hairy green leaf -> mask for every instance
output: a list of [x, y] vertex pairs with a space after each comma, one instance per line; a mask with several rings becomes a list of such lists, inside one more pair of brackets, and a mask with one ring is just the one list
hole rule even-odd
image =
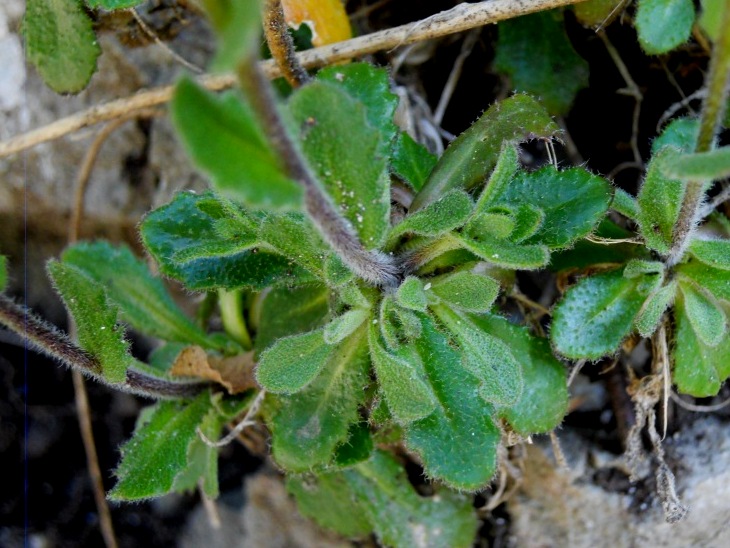
[[511, 353], [508, 346], [473, 323], [467, 316], [461, 315], [443, 305], [437, 305], [432, 307], [439, 320], [445, 325], [461, 348], [463, 366], [481, 382], [478, 391], [481, 398], [490, 403], [500, 406], [510, 406], [515, 404], [522, 395], [524, 384], [521, 366]]
[[498, 28], [499, 36], [496, 48], [495, 65], [496, 70], [507, 74], [511, 79], [514, 88], [540, 97], [542, 102], [552, 114], [566, 114], [578, 91], [588, 85], [588, 63], [575, 52], [565, 31], [562, 12], [556, 11], [543, 11], [537, 13], [507, 20], [499, 23]]
[[[141, 235], [147, 249], [157, 261], [163, 274], [182, 281], [189, 290], [203, 290], [219, 288], [232, 289], [247, 287], [259, 289], [275, 284], [312, 281], [311, 275], [290, 263], [288, 259], [254, 247], [250, 235], [242, 233], [241, 238], [246, 243], [242, 246], [238, 238], [223, 239], [216, 225], [217, 221], [227, 218], [224, 210], [215, 211], [209, 207], [215, 200], [210, 192], [199, 196], [185, 191], [176, 195], [172, 202], [148, 214], [141, 226]], [[191, 248], [197, 248], [197, 258], [182, 262], [175, 256]]]
[[666, 146], [654, 155], [647, 169], [647, 173], [638, 196], [639, 214], [637, 219], [641, 233], [650, 248], [663, 254], [668, 253], [673, 243], [673, 229], [678, 218], [682, 201], [685, 191], [685, 185], [680, 181], [666, 178], [663, 174], [663, 167], [666, 161], [677, 154], [677, 150]]
[[97, 60], [101, 51], [92, 27], [92, 22], [84, 11], [80, 0], [27, 0], [22, 29], [24, 37], [27, 58], [36, 68], [46, 84], [58, 93], [77, 93], [86, 87], [97, 67]]
[[672, 282], [651, 293], [642, 306], [635, 320], [634, 325], [639, 334], [643, 337], [648, 338], [653, 334], [659, 325], [662, 316], [674, 299], [676, 294], [677, 286], [676, 282]]
[[690, 283], [680, 282], [679, 286], [683, 295], [683, 308], [688, 320], [696, 335], [703, 344], [710, 347], [715, 347], [724, 339], [727, 332], [727, 319], [723, 311], [713, 297]]
[[475, 377], [464, 372], [460, 354], [451, 347], [447, 338], [439, 331], [429, 317], [421, 315], [422, 335], [414, 344], [424, 364], [427, 377], [438, 404], [430, 415], [409, 425], [405, 437], [407, 447], [418, 454], [424, 464], [426, 473], [456, 489], [473, 491], [481, 488], [489, 482], [495, 473], [497, 460], [496, 456], [501, 434], [491, 418], [495, 409], [478, 396], [479, 382]]
[[271, 208], [292, 208], [301, 205], [302, 192], [299, 186], [283, 173], [279, 159], [275, 156], [249, 107], [238, 93], [231, 92], [218, 96], [205, 90], [190, 79], [183, 79], [178, 83], [171, 105], [171, 116], [186, 150], [197, 166], [209, 176], [217, 190], [252, 207]]
[[527, 95], [516, 95], [491, 106], [476, 122], [449, 145], [411, 205], [411, 211], [416, 211], [437, 200], [452, 189], [461, 189], [468, 190], [482, 182], [494, 167], [505, 142], [517, 142], [537, 138], [551, 138], [559, 133], [559, 127], [552, 120], [541, 104]]
[[552, 344], [559, 353], [567, 357], [575, 359], [585, 358], [595, 360], [616, 351], [624, 338], [629, 334], [634, 320], [647, 296], [640, 288], [643, 284], [643, 278], [625, 278], [620, 269], [583, 279], [567, 291], [563, 299], [554, 309], [551, 331]]
[[364, 387], [369, 383], [368, 376], [370, 362], [368, 354], [367, 330], [365, 326], [332, 350], [330, 358], [317, 378], [303, 390], [291, 396], [273, 396], [267, 404], [268, 424], [272, 432], [272, 449], [274, 458], [279, 465], [292, 472], [305, 472], [315, 467], [328, 465], [334, 457], [337, 447], [347, 440], [350, 426], [359, 420], [358, 409], [366, 397]]
[[493, 201], [498, 203], [513, 204], [527, 203], [544, 212], [545, 217], [536, 234], [524, 241], [529, 244], [541, 244], [553, 249], [568, 247], [576, 240], [589, 234], [606, 213], [611, 199], [611, 186], [606, 180], [593, 174], [582, 168], [575, 168], [559, 171], [552, 166], [548, 166], [533, 172], [519, 172]]
[[472, 213], [473, 203], [468, 194], [459, 190], [455, 190], [448, 193], [440, 199], [413, 213], [391, 229], [389, 236], [391, 242], [396, 238], [406, 233], [411, 233], [429, 236], [436, 236], [452, 230], [464, 224]]
[[663, 130], [661, 134], [652, 143], [651, 151], [653, 155], [666, 147], [672, 147], [679, 150], [684, 153], [690, 153], [694, 151], [699, 132], [699, 120], [692, 118], [680, 118], [671, 121]]
[[160, 279], [153, 276], [144, 262], [134, 256], [129, 248], [125, 246], [116, 247], [106, 242], [98, 242], [77, 244], [65, 250], [62, 256], [63, 263], [74, 266], [104, 287], [108, 298], [120, 308], [124, 320], [143, 333], [169, 341], [197, 344], [207, 348], [216, 347], [201, 329], [185, 316], [170, 296]]
[[284, 393], [289, 394], [298, 392], [313, 381], [331, 359], [334, 349], [324, 341], [323, 331], [321, 329], [302, 334], [295, 335], [277, 340], [261, 354], [256, 371], [256, 378], [260, 386], [272, 393]]
[[312, 223], [303, 214], [292, 212], [277, 214], [271, 213], [265, 216], [259, 228], [259, 239], [270, 246], [276, 251], [320, 278], [324, 276], [324, 259], [329, 249], [320, 237]]
[[115, 473], [118, 482], [108, 495], [111, 500], [141, 500], [164, 495], [173, 489], [176, 477], [183, 472], [188, 464], [188, 453], [190, 446], [197, 438], [196, 429], [211, 409], [211, 399], [209, 392], [205, 392], [190, 402], [176, 401], [168, 401], [157, 403], [147, 422], [137, 429], [130, 441], [121, 447], [122, 459]]
[[658, 261], [643, 260], [637, 259], [633, 259], [628, 261], [623, 271], [624, 278], [634, 278], [642, 276], [646, 274], [664, 274], [665, 268], [664, 262]]
[[353, 333], [369, 316], [369, 311], [364, 309], [352, 309], [339, 316], [326, 325], [323, 332], [325, 342], [330, 345], [337, 344]]
[[418, 191], [422, 188], [430, 173], [433, 169], [437, 162], [437, 157], [429, 152], [424, 146], [417, 142], [405, 132], [400, 132], [396, 139], [391, 160], [391, 168], [395, 175], [405, 182], [410, 185], [413, 190]]
[[304, 515], [313, 519], [322, 527], [333, 530], [348, 538], [360, 538], [370, 535], [373, 531], [373, 527], [342, 472], [333, 472], [301, 477], [291, 476], [287, 478], [286, 488], [296, 499], [300, 512]]
[[396, 354], [391, 354], [380, 343], [378, 330], [372, 325], [369, 331], [370, 352], [379, 385], [385, 397], [388, 407], [396, 420], [402, 424], [407, 424], [429, 415], [435, 409], [436, 401], [433, 392], [423, 378], [423, 366], [417, 354], [407, 347], [401, 347], [401, 351]]
[[409, 275], [400, 285], [395, 295], [396, 301], [399, 305], [407, 309], [419, 311], [426, 311], [427, 301], [423, 282], [419, 279]]
[[687, 277], [696, 282], [698, 286], [709, 290], [717, 299], [730, 302], [730, 271], [710, 267], [698, 261], [692, 261], [688, 263], [679, 265], [676, 269], [681, 278]]
[[474, 211], [475, 215], [489, 210], [489, 206], [493, 205], [498, 198], [504, 193], [512, 179], [520, 168], [518, 148], [513, 142], [506, 142], [501, 149], [494, 168], [484, 188], [481, 193]]
[[356, 469], [345, 473], [349, 484], [374, 529], [379, 542], [386, 546], [399, 547], [425, 546], [432, 547], [466, 548], [471, 547], [476, 530], [477, 522], [470, 498], [443, 490], [436, 496], [428, 498], [420, 496], [409, 482], [404, 470], [396, 460], [385, 452], [380, 451], [369, 461], [358, 465]]
[[512, 324], [504, 318], [493, 315], [473, 315], [469, 317], [478, 327], [496, 337], [509, 347], [511, 353], [520, 364], [524, 382], [524, 390], [515, 404], [500, 410], [500, 415], [506, 419], [514, 431], [524, 436], [548, 432], [558, 426], [568, 411], [568, 391], [564, 366], [553, 356], [548, 340], [531, 336], [527, 329]]
[[730, 176], [730, 147], [723, 147], [708, 152], [680, 155], [674, 156], [668, 159], [663, 165], [663, 172], [667, 177], [674, 178], [684, 181], [705, 180], [715, 180]]
[[204, 9], [218, 38], [218, 49], [212, 64], [213, 69], [217, 71], [232, 70], [256, 48], [258, 36], [260, 32], [260, 16], [261, 4], [260, 0], [248, 0], [244, 1], [228, 0], [198, 0]]
[[627, 192], [620, 188], [615, 188], [613, 198], [610, 208], [631, 220], [636, 220], [639, 215], [639, 207], [636, 198], [631, 195]]
[[730, 375], [730, 337], [726, 337], [715, 348], [704, 344], [693, 328], [687, 315], [684, 301], [680, 293], [675, 304], [675, 325], [674, 342], [672, 354], [674, 361], [673, 379], [679, 392], [696, 397], [711, 397], [718, 393], [723, 383]]
[[74, 319], [77, 327], [77, 335], [80, 346], [99, 361], [101, 369], [98, 373], [111, 383], [121, 383], [125, 381], [127, 368], [136, 363], [129, 350], [129, 343], [124, 339], [124, 329], [117, 325], [118, 309], [107, 297], [104, 287], [86, 275], [79, 268], [51, 260], [47, 268], [54, 285]]
[[497, 297], [499, 290], [499, 283], [487, 276], [466, 271], [460, 271], [435, 279], [432, 283], [430, 290], [440, 299], [455, 308], [469, 312], [487, 312]]
[[699, 261], [715, 268], [723, 270], [730, 270], [730, 240], [714, 240], [694, 239], [690, 244], [689, 249], [690, 253]]
[[690, 36], [695, 17], [694, 6], [692, 0], [639, 0], [635, 20], [639, 41], [644, 51], [650, 54], [660, 54], [665, 53], [685, 43]]
[[551, 257], [547, 246], [537, 244], [529, 245], [518, 244], [487, 234], [481, 234], [479, 240], [460, 235], [455, 237], [460, 246], [488, 262], [503, 267], [524, 270], [533, 270], [546, 265]]
[[289, 101], [289, 108], [298, 129], [298, 137], [308, 161], [336, 205], [355, 228], [366, 248], [372, 249], [381, 245], [389, 227], [390, 199], [390, 179], [388, 171], [389, 143], [386, 136], [369, 124], [370, 110], [367, 105], [331, 82], [316, 81], [295, 91]]

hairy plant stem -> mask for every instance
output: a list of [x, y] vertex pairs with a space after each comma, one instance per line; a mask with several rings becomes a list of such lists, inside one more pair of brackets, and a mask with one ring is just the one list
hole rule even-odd
[[238, 76], [240, 84], [252, 105], [254, 111], [273, 148], [278, 154], [288, 175], [303, 187], [305, 207], [307, 212], [324, 238], [353, 272], [369, 283], [388, 288], [397, 286], [401, 277], [400, 270], [391, 257], [377, 251], [370, 251], [364, 248], [350, 223], [340, 215], [306, 162], [293, 138], [289, 134], [279, 111], [272, 87], [252, 56], [238, 66]]
[[293, 40], [288, 31], [281, 0], [266, 0], [263, 9], [263, 25], [265, 37], [271, 54], [283, 76], [291, 86], [296, 88], [308, 82], [311, 78], [297, 58]]
[[[730, 75], [730, 32], [722, 31], [716, 41], [710, 63], [707, 79], [707, 92], [702, 108], [699, 133], [695, 153], [702, 153], [711, 150], [722, 120], [728, 95]], [[704, 180], [688, 181], [677, 224], [674, 229], [673, 244], [667, 260], [668, 266], [672, 266], [681, 261], [688, 246], [695, 229], [702, 216], [703, 205], [708, 182]], [[723, 5], [722, 22], [719, 28], [724, 29], [730, 28], [730, 0], [725, 0]]]
[[36, 349], [73, 369], [81, 372], [110, 387], [127, 392], [156, 399], [165, 398], [187, 398], [195, 396], [208, 386], [204, 383], [176, 382], [149, 375], [139, 370], [130, 368], [126, 374], [125, 383], [110, 383], [101, 376], [101, 365], [96, 358], [73, 343], [68, 336], [4, 295], [0, 294], [0, 323], [22, 337]]

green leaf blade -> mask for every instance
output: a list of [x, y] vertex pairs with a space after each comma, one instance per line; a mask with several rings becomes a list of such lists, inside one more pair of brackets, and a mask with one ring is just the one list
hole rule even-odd
[[668, 159], [664, 166], [664, 173], [669, 177], [678, 179], [684, 181], [709, 180], [715, 180], [730, 176], [730, 147], [723, 147], [708, 152], [682, 155]]
[[727, 318], [717, 302], [706, 292], [691, 284], [679, 282], [679, 286], [683, 295], [684, 311], [693, 330], [701, 342], [708, 347], [715, 347], [724, 339], [727, 333]]
[[635, 320], [635, 328], [642, 337], [648, 338], [653, 334], [659, 325], [662, 316], [674, 299], [677, 287], [677, 283], [670, 283], [652, 293], [647, 299], [640, 310]]
[[712, 267], [723, 270], [730, 270], [730, 240], [710, 240], [694, 239], [690, 244], [689, 251], [696, 259]]
[[272, 393], [292, 394], [298, 392], [312, 382], [326, 365], [332, 354], [332, 347], [325, 342], [322, 330], [311, 332], [279, 339], [261, 354], [256, 372], [256, 379], [260, 386]]
[[646, 53], [655, 55], [665, 53], [679, 46], [687, 41], [690, 36], [695, 17], [694, 6], [692, 0], [639, 0], [636, 15], [635, 24], [638, 32], [639, 42]]
[[499, 290], [499, 283], [487, 276], [466, 271], [460, 271], [443, 277], [432, 283], [431, 290], [438, 298], [446, 302], [452, 307], [468, 312], [487, 312], [498, 296]]
[[424, 184], [437, 162], [437, 157], [429, 152], [424, 146], [418, 143], [405, 132], [400, 132], [397, 137], [391, 159], [391, 168], [395, 175], [409, 185], [413, 190], [418, 191], [422, 188]]

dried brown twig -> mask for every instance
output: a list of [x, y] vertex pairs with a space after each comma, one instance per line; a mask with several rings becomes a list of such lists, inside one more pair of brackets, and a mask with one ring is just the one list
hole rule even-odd
[[[492, 0], [473, 4], [459, 4], [455, 8], [437, 14], [421, 21], [400, 26], [302, 52], [295, 56], [304, 68], [315, 68], [425, 40], [432, 39], [520, 16], [581, 2], [585, 0]], [[0, 143], [0, 158], [10, 155], [90, 126], [127, 115], [132, 111], [164, 104], [170, 101], [174, 90], [174, 86], [165, 86], [140, 92], [131, 96], [95, 106]], [[236, 82], [236, 76], [232, 74], [219, 75], [205, 75], [198, 80], [201, 85], [212, 91], [219, 91], [233, 87]], [[273, 59], [260, 64], [262, 72], [269, 78], [276, 78], [282, 75]]]

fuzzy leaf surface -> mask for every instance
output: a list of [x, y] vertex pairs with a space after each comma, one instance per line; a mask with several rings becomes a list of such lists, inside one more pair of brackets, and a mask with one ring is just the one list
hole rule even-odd
[[398, 289], [395, 296], [397, 303], [406, 309], [420, 311], [422, 312], [426, 310], [427, 302], [427, 298], [424, 289], [424, 284], [419, 278], [412, 276], [408, 276], [401, 284]]
[[672, 238], [673, 230], [679, 216], [680, 209], [685, 190], [685, 186], [681, 181], [669, 179], [663, 175], [663, 167], [670, 158], [677, 154], [677, 150], [667, 146], [654, 155], [648, 166], [645, 180], [638, 195], [639, 214], [637, 220], [639, 224], [641, 233], [649, 247], [660, 253], [668, 253], [672, 245]]
[[256, 372], [256, 377], [259, 384], [270, 393], [282, 393], [289, 394], [298, 392], [314, 380], [330, 359], [334, 349], [325, 342], [322, 329], [311, 332], [295, 335], [278, 340], [264, 351], [260, 357]]
[[668, 147], [674, 147], [684, 153], [690, 153], [694, 151], [699, 132], [699, 120], [691, 118], [679, 118], [672, 121], [665, 127], [660, 135], [652, 141], [651, 148], [652, 156], [663, 148]]
[[130, 249], [124, 245], [116, 247], [103, 241], [92, 243], [80, 243], [66, 249], [62, 255], [62, 263], [74, 266], [105, 288], [108, 298], [120, 308], [124, 320], [143, 333], [168, 341], [194, 343], [209, 348], [214, 344], [199, 327], [186, 317], [173, 300], [160, 279], [153, 276], [144, 262], [134, 256]]
[[[237, 237], [223, 238], [217, 228], [217, 222], [227, 217], [225, 211], [201, 207], [216, 202], [211, 193], [200, 195], [183, 192], [176, 195], [172, 202], [148, 214], [141, 226], [141, 234], [145, 246], [156, 260], [163, 274], [181, 281], [189, 290], [203, 290], [219, 288], [232, 289], [247, 287], [258, 289], [279, 283], [292, 283], [296, 281], [311, 281], [313, 277], [305, 271], [292, 265], [287, 258], [256, 248], [254, 236], [244, 233]], [[191, 248], [196, 250], [195, 258], [183, 262], [175, 258]]]
[[58, 93], [77, 93], [86, 87], [97, 67], [97, 59], [101, 52], [91, 21], [84, 11], [80, 0], [28, 0], [22, 26], [27, 58], [36, 68], [47, 85]]
[[678, 179], [683, 181], [702, 180], [715, 180], [730, 176], [730, 147], [723, 147], [708, 152], [682, 155], [668, 159], [664, 166], [664, 172], [669, 177]]
[[326, 81], [316, 81], [295, 91], [289, 101], [289, 109], [299, 130], [298, 137], [305, 155], [336, 206], [352, 224], [366, 248], [372, 249], [381, 245], [389, 227], [390, 199], [390, 179], [388, 171], [389, 142], [376, 127], [371, 126], [368, 118], [370, 111], [364, 103], [354, 98], [340, 87]]
[[730, 270], [730, 240], [709, 240], [695, 239], [690, 243], [689, 252], [699, 261], [717, 269], [724, 270]]
[[534, 270], [546, 265], [550, 258], [550, 252], [546, 246], [537, 244], [530, 245], [516, 244], [506, 239], [496, 237], [490, 234], [481, 234], [478, 240], [463, 235], [455, 236], [460, 246], [488, 262], [502, 267], [523, 270]]
[[278, 160], [269, 146], [250, 109], [239, 94], [231, 92], [219, 96], [205, 90], [189, 79], [183, 79], [177, 86], [171, 105], [172, 119], [186, 149], [196, 166], [208, 176], [217, 190], [229, 197], [253, 207], [268, 208], [293, 208], [301, 205], [302, 193], [300, 187], [283, 173]]
[[621, 269], [585, 278], [569, 289], [554, 310], [551, 331], [552, 344], [559, 353], [573, 359], [597, 359], [616, 351], [624, 338], [629, 334], [634, 320], [646, 298], [639, 289], [643, 278], [627, 278], [622, 275]]
[[576, 240], [589, 234], [607, 212], [611, 198], [611, 187], [606, 180], [591, 173], [582, 168], [570, 168], [560, 172], [550, 165], [533, 172], [520, 172], [514, 177], [495, 201], [507, 204], [526, 203], [543, 211], [545, 215], [543, 222], [535, 235], [525, 240], [525, 243], [546, 245], [551, 249], [558, 249], [568, 247]]
[[710, 291], [717, 299], [730, 302], [730, 271], [713, 268], [698, 261], [692, 261], [688, 263], [680, 265], [676, 270], [682, 277], [687, 277], [696, 282], [698, 286], [702, 287]]
[[693, 328], [687, 314], [683, 298], [678, 298], [675, 304], [675, 339], [672, 353], [674, 360], [673, 380], [677, 386], [679, 392], [696, 397], [711, 397], [718, 393], [723, 383], [730, 375], [730, 337], [726, 337], [715, 348], [704, 344]]
[[377, 451], [371, 460], [345, 472], [347, 481], [369, 521], [374, 527], [376, 536], [381, 544], [391, 547], [403, 547], [422, 546], [447, 548], [466, 548], [471, 546], [476, 532], [477, 521], [469, 497], [443, 490], [435, 497], [422, 497], [414, 490], [400, 464], [385, 452]]
[[614, 196], [610, 208], [631, 220], [636, 220], [639, 214], [638, 204], [635, 198], [621, 188], [616, 188], [614, 191]]
[[326, 325], [323, 332], [325, 342], [330, 345], [337, 344], [356, 331], [369, 316], [369, 311], [362, 309], [352, 309], [339, 316]]
[[685, 43], [690, 36], [695, 17], [694, 6], [692, 0], [639, 0], [635, 18], [635, 23], [638, 33], [639, 42], [646, 53], [655, 55], [665, 53]]
[[481, 183], [494, 168], [503, 145], [506, 141], [515, 143], [536, 138], [550, 138], [559, 132], [559, 128], [551, 118], [543, 106], [534, 99], [526, 95], [516, 95], [493, 105], [468, 129], [450, 144], [430, 174], [424, 186], [416, 196], [410, 210], [415, 211], [437, 200], [453, 189], [468, 190]]
[[324, 368], [314, 381], [301, 391], [291, 396], [274, 396], [268, 404], [268, 423], [272, 433], [272, 449], [274, 458], [279, 465], [292, 472], [305, 472], [315, 467], [328, 465], [334, 457], [336, 448], [348, 439], [349, 427], [359, 420], [358, 409], [366, 397], [364, 389], [369, 381], [368, 376], [370, 361], [368, 353], [367, 331], [364, 327], [334, 348]]
[[436, 236], [457, 228], [465, 223], [471, 214], [474, 205], [468, 194], [459, 190], [455, 190], [448, 193], [440, 199], [406, 217], [403, 221], [394, 227], [389, 235], [390, 240], [406, 233], [411, 233], [429, 236]]
[[378, 330], [372, 325], [369, 331], [369, 342], [371, 356], [380, 387], [390, 410], [396, 421], [402, 424], [407, 424], [429, 415], [434, 409], [436, 405], [436, 400], [431, 389], [423, 378], [423, 366], [418, 355], [407, 348], [397, 354], [390, 353], [380, 343]]
[[552, 114], [565, 114], [569, 109], [578, 91], [588, 85], [588, 63], [575, 52], [565, 31], [562, 12], [550, 11], [544, 11], [500, 22], [498, 26], [499, 37], [496, 48], [495, 69], [510, 76], [514, 89], [538, 96]]
[[111, 383], [121, 383], [125, 381], [127, 369], [137, 361], [130, 355], [130, 346], [124, 337], [124, 331], [117, 323], [119, 309], [108, 300], [104, 287], [87, 276], [79, 268], [54, 261], [50, 261], [47, 268], [54, 285], [74, 319], [77, 327], [77, 335], [80, 346], [99, 361], [101, 369], [98, 373]]
[[650, 294], [640, 310], [635, 320], [635, 328], [642, 337], [648, 338], [654, 333], [658, 326], [662, 316], [675, 298], [677, 287], [677, 283], [671, 283], [662, 287]]
[[329, 250], [319, 236], [314, 226], [303, 214], [295, 212], [270, 213], [265, 216], [259, 227], [258, 235], [260, 240], [270, 246], [276, 251], [320, 278], [324, 276], [324, 258]]
[[499, 292], [499, 283], [487, 276], [466, 271], [460, 271], [440, 278], [432, 283], [431, 291], [439, 298], [454, 308], [469, 312], [487, 312], [496, 299]]
[[422, 323], [422, 336], [414, 342], [416, 348], [423, 361], [428, 381], [437, 401], [434, 411], [426, 417], [410, 424], [406, 430], [405, 440], [408, 448], [417, 453], [423, 462], [427, 474], [444, 482], [452, 488], [469, 491], [478, 490], [488, 483], [495, 473], [500, 433], [493, 421], [494, 407], [478, 396], [479, 382], [476, 377], [464, 372], [460, 354], [454, 349], [428, 316], [420, 315]]
[[196, 430], [211, 408], [210, 393], [204, 392], [192, 401], [166, 401], [156, 404], [147, 422], [137, 429], [131, 439], [121, 447], [122, 459], [115, 473], [118, 480], [108, 497], [113, 500], [142, 500], [164, 495], [172, 490], [176, 477], [184, 471], [188, 463], [188, 449], [197, 437]]
[[500, 406], [510, 406], [515, 404], [521, 396], [524, 386], [521, 364], [514, 358], [508, 346], [473, 323], [467, 316], [458, 314], [444, 305], [437, 305], [432, 308], [439, 319], [447, 328], [459, 345], [462, 355], [462, 362], [466, 370], [476, 377], [480, 383], [478, 391], [480, 397], [489, 403]]
[[474, 211], [475, 215], [482, 213], [486, 213], [493, 204], [506, 189], [512, 179], [518, 171], [520, 167], [518, 147], [513, 143], [508, 142], [503, 145], [498, 157], [494, 168], [488, 179], [487, 183], [481, 193]]
[[399, 178], [411, 186], [413, 190], [418, 191], [422, 188], [430, 173], [433, 169], [437, 162], [437, 157], [429, 152], [424, 146], [414, 140], [411, 136], [404, 132], [400, 132], [396, 139], [391, 160], [391, 169]]
[[696, 335], [703, 344], [710, 347], [716, 347], [727, 335], [727, 318], [715, 299], [692, 284], [679, 282], [679, 286], [683, 295], [683, 308], [689, 322]]
[[514, 325], [504, 318], [494, 315], [473, 315], [469, 317], [478, 327], [503, 341], [509, 348], [511, 353], [520, 364], [524, 382], [524, 390], [516, 403], [500, 411], [500, 415], [506, 419], [514, 431], [525, 436], [537, 433], [546, 433], [558, 426], [568, 411], [568, 391], [564, 365], [554, 357], [547, 339], [534, 337], [525, 328]]

